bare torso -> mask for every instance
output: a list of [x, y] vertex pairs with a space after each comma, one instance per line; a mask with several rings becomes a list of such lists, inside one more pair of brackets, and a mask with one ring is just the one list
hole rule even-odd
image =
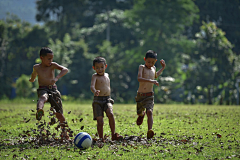
[[44, 86], [53, 85], [51, 81], [55, 78], [55, 76], [54, 69], [55, 71], [54, 65], [48, 66], [50, 67], [43, 66], [40, 64], [36, 64], [35, 66], [34, 64], [34, 69], [36, 70], [38, 77], [38, 82], [39, 86]]
[[[155, 66], [153, 67], [150, 68], [152, 69], [147, 68], [145, 65], [141, 65], [142, 68], [143, 66], [142, 74], [142, 78], [154, 80], [156, 76], [156, 70]], [[138, 92], [144, 93], [153, 92], [153, 87], [154, 83], [144, 82], [139, 82], [139, 85]]]
[[92, 75], [96, 78], [95, 87], [96, 90], [100, 90], [99, 96], [109, 96], [111, 92], [110, 86], [110, 82], [109, 75], [106, 73], [102, 76], [96, 74]]

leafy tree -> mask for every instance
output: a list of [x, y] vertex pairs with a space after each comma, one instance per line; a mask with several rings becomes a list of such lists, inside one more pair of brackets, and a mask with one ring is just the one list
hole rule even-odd
[[101, 13], [107, 13], [112, 10], [115, 9], [119, 9], [123, 10], [127, 8], [127, 9], [131, 7], [131, 0], [117, 1], [119, 0], [97, 0], [99, 1], [92, 0], [77, 0], [79, 1], [73, 0], [68, 1], [48, 0], [41, 0], [37, 1], [37, 6], [38, 12], [36, 16], [37, 21], [41, 21], [46, 22], [46, 24], [52, 28], [51, 30], [56, 33], [58, 37], [58, 38], [62, 39], [65, 33], [69, 33], [69, 29], [74, 27], [75, 25], [79, 25], [82, 27], [91, 27], [95, 24], [95, 16]]
[[49, 47], [53, 50], [54, 54], [54, 60], [58, 63], [66, 67], [68, 67], [72, 62], [72, 58], [75, 53], [75, 48], [72, 46], [76, 45], [76, 43], [72, 41], [71, 42], [71, 38], [69, 34], [65, 34], [64, 39], [63, 37], [63, 42], [62, 42], [58, 39], [55, 40], [55, 43], [51, 38], [49, 41]]
[[[88, 80], [86, 79], [82, 79], [83, 75], [86, 74], [86, 70], [87, 70], [85, 66], [86, 64], [86, 60], [84, 57], [84, 53], [87, 52], [87, 46], [83, 40], [75, 41], [72, 40], [70, 35], [69, 34], [65, 34], [63, 41], [56, 39], [54, 42], [51, 38], [49, 42], [50, 43], [49, 47], [53, 50], [54, 54], [54, 61], [55, 61], [61, 65], [65, 66], [66, 67], [71, 71], [58, 82], [58, 86], [62, 88], [62, 93], [65, 94], [75, 95], [76, 97], [84, 91], [86, 87], [85, 83], [83, 83], [83, 85], [77, 81], [82, 82]], [[91, 67], [90, 64], [88, 70]], [[89, 89], [89, 87], [86, 88]]]
[[90, 60], [86, 57], [90, 54], [88, 50], [88, 46], [84, 40], [82, 39], [78, 41], [75, 41], [75, 46], [74, 46], [76, 53], [73, 55], [72, 62], [69, 66], [70, 72], [66, 77], [68, 79], [67, 84], [68, 84], [69, 94], [77, 98], [84, 99], [91, 99], [92, 97], [91, 90], [90, 92], [90, 87], [92, 68], [92, 60]]
[[225, 33], [220, 29], [212, 22], [208, 23], [203, 23], [200, 29], [200, 32], [196, 34], [196, 48], [195, 52], [191, 52], [190, 57], [192, 64], [188, 66], [187, 74], [187, 78], [184, 83], [184, 86], [187, 91], [190, 91], [195, 94], [202, 94], [206, 95], [209, 104], [213, 104], [213, 97], [214, 91], [219, 94], [222, 91], [229, 92], [232, 83], [234, 78], [234, 67], [235, 65], [234, 60], [236, 57], [232, 50], [232, 45], [225, 36]]
[[29, 97], [32, 92], [32, 83], [29, 83], [29, 76], [22, 74], [21, 77], [18, 78], [16, 82], [16, 92], [18, 97], [22, 97], [25, 98]]
[[93, 27], [89, 27], [77, 28], [77, 27], [72, 30], [72, 34], [75, 39], [79, 38], [84, 39], [89, 46], [90, 52], [94, 53], [98, 52], [98, 50], [96, 46], [103, 42], [103, 41], [107, 40], [106, 32], [108, 24], [109, 23], [111, 27], [110, 40], [110, 41], [113, 46], [117, 45], [121, 46], [122, 50], [125, 50], [129, 48], [136, 47], [137, 45], [137, 40], [135, 35], [133, 35], [133, 29], [126, 24], [125, 21], [127, 19], [122, 10], [118, 10], [114, 9], [115, 10], [109, 11], [109, 22], [107, 23], [106, 21], [107, 17], [107, 13], [103, 13], [96, 15], [96, 19]]
[[[156, 51], [161, 54], [161, 58], [166, 59], [168, 63], [174, 64], [174, 60], [175, 62], [177, 57], [176, 54], [176, 47], [172, 40], [178, 39], [179, 35], [183, 34], [183, 32], [186, 26], [190, 26], [198, 16], [197, 14], [198, 10], [194, 3], [190, 0], [170, 1], [163, 1], [155, 0], [149, 1], [143, 0], [139, 0], [134, 2], [134, 7], [126, 13], [130, 23], [135, 29], [135, 34], [138, 38], [140, 47], [138, 47], [134, 53], [131, 54], [142, 53], [138, 57], [138, 59], [142, 59], [142, 54], [144, 54], [147, 50], [152, 49]], [[175, 67], [168, 66], [168, 71], [175, 71]]]
[[10, 83], [5, 83], [9, 80], [7, 76], [7, 72], [8, 72], [6, 68], [7, 68], [7, 61], [8, 57], [7, 52], [7, 47], [8, 43], [7, 38], [7, 26], [5, 22], [4, 21], [0, 21], [0, 84], [6, 84], [4, 85], [0, 85], [0, 99], [4, 94], [5, 96], [8, 95], [9, 97], [10, 93], [10, 87], [11, 87]]
[[224, 0], [203, 0], [199, 1], [194, 1], [194, 2], [198, 7], [200, 12], [199, 13], [199, 17], [200, 15], [199, 21], [192, 26], [190, 30], [192, 30], [192, 37], [194, 36], [197, 31], [198, 33], [199, 26], [201, 25], [202, 21], [209, 22], [213, 22], [226, 33], [226, 38], [234, 45], [233, 50], [238, 56], [240, 53], [240, 46], [238, 45], [240, 41], [240, 33], [239, 29], [240, 25], [240, 7], [239, 9], [240, 4], [240, 0], [230, 0], [232, 1]]

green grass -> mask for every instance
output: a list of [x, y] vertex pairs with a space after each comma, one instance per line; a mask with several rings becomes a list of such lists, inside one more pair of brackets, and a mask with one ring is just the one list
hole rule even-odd
[[[135, 124], [137, 117], [135, 104], [115, 104], [113, 109], [116, 123], [116, 132], [124, 136], [124, 138], [130, 137], [131, 140], [125, 140], [122, 142], [115, 142], [107, 141], [100, 149], [98, 143], [94, 143], [92, 147], [86, 150], [82, 151], [78, 149], [72, 144], [61, 143], [56, 145], [38, 145], [39, 148], [36, 147], [37, 142], [33, 145], [31, 138], [37, 137], [30, 129], [37, 129], [38, 124], [35, 118], [35, 112], [36, 104], [32, 103], [0, 102], [0, 159], [55, 159], [151, 159], [229, 159], [240, 159], [240, 106], [219, 106], [197, 105], [165, 105], [155, 104], [153, 114], [154, 121], [153, 128], [155, 135], [153, 139], [149, 140], [146, 139], [147, 127], [147, 118], [146, 116], [143, 123], [140, 127]], [[93, 121], [91, 104], [80, 104], [63, 102], [65, 116], [68, 122], [69, 127], [73, 130], [74, 136], [78, 133], [83, 131], [89, 133], [94, 138], [99, 138], [94, 135], [97, 133], [96, 121]], [[104, 122], [104, 133], [110, 141], [110, 130], [107, 117], [105, 115]], [[49, 122], [48, 112], [50, 105], [46, 104], [44, 109], [46, 113], [41, 122]], [[59, 137], [59, 132], [55, 130], [56, 124], [49, 128], [50, 133], [56, 133]], [[30, 131], [28, 135], [24, 138], [26, 131]], [[31, 109], [35, 110], [32, 113]], [[68, 114], [69, 110], [72, 113]], [[81, 122], [79, 120], [83, 118]]]

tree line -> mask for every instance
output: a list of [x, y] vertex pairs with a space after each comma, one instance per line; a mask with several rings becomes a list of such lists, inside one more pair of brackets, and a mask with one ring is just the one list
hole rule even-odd
[[54, 51], [54, 61], [69, 68], [70, 72], [57, 83], [59, 89], [66, 98], [75, 99], [92, 99], [93, 95], [90, 90], [91, 75], [95, 72], [92, 68], [92, 60], [97, 56], [102, 56], [106, 58], [108, 66], [107, 71], [111, 80], [112, 97], [119, 103], [133, 103], [138, 87], [137, 74], [139, 65], [144, 63], [143, 58], [147, 50], [155, 50], [158, 54], [157, 70], [161, 67], [159, 60], [164, 59], [167, 65], [165, 70], [159, 78], [160, 87], [154, 87], [155, 103], [170, 103], [174, 102], [220, 104], [236, 104], [236, 80], [239, 75], [240, 48], [238, 44], [240, 40], [239, 32], [240, 22], [240, 0], [231, 1], [221, 0], [217, 1], [211, 0], [194, 1], [190, 0], [153, 0], [149, 1], [145, 0], [81, 0], [77, 1], [73, 0], [64, 1], [52, 0], [38, 0], [36, 19], [44, 25], [32, 25], [28, 22], [22, 21], [15, 15], [10, 15], [4, 20], [0, 20], [0, 98], [13, 98], [13, 89], [16, 88], [17, 97], [30, 97], [36, 95], [37, 83], [29, 84], [28, 78], [35, 63], [40, 63], [39, 55], [40, 47], [49, 46]]

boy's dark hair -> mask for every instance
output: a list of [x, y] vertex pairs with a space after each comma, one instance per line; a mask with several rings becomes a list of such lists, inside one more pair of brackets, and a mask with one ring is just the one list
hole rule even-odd
[[152, 50], [149, 50], [146, 52], [145, 59], [150, 58], [158, 59], [157, 58], [157, 53], [156, 52]]
[[40, 56], [46, 56], [48, 52], [49, 53], [53, 53], [53, 51], [48, 47], [42, 47], [40, 51]]
[[95, 63], [105, 62], [104, 63], [106, 66], [106, 62], [105, 58], [99, 56], [97, 57], [93, 60], [93, 66], [95, 66]]

